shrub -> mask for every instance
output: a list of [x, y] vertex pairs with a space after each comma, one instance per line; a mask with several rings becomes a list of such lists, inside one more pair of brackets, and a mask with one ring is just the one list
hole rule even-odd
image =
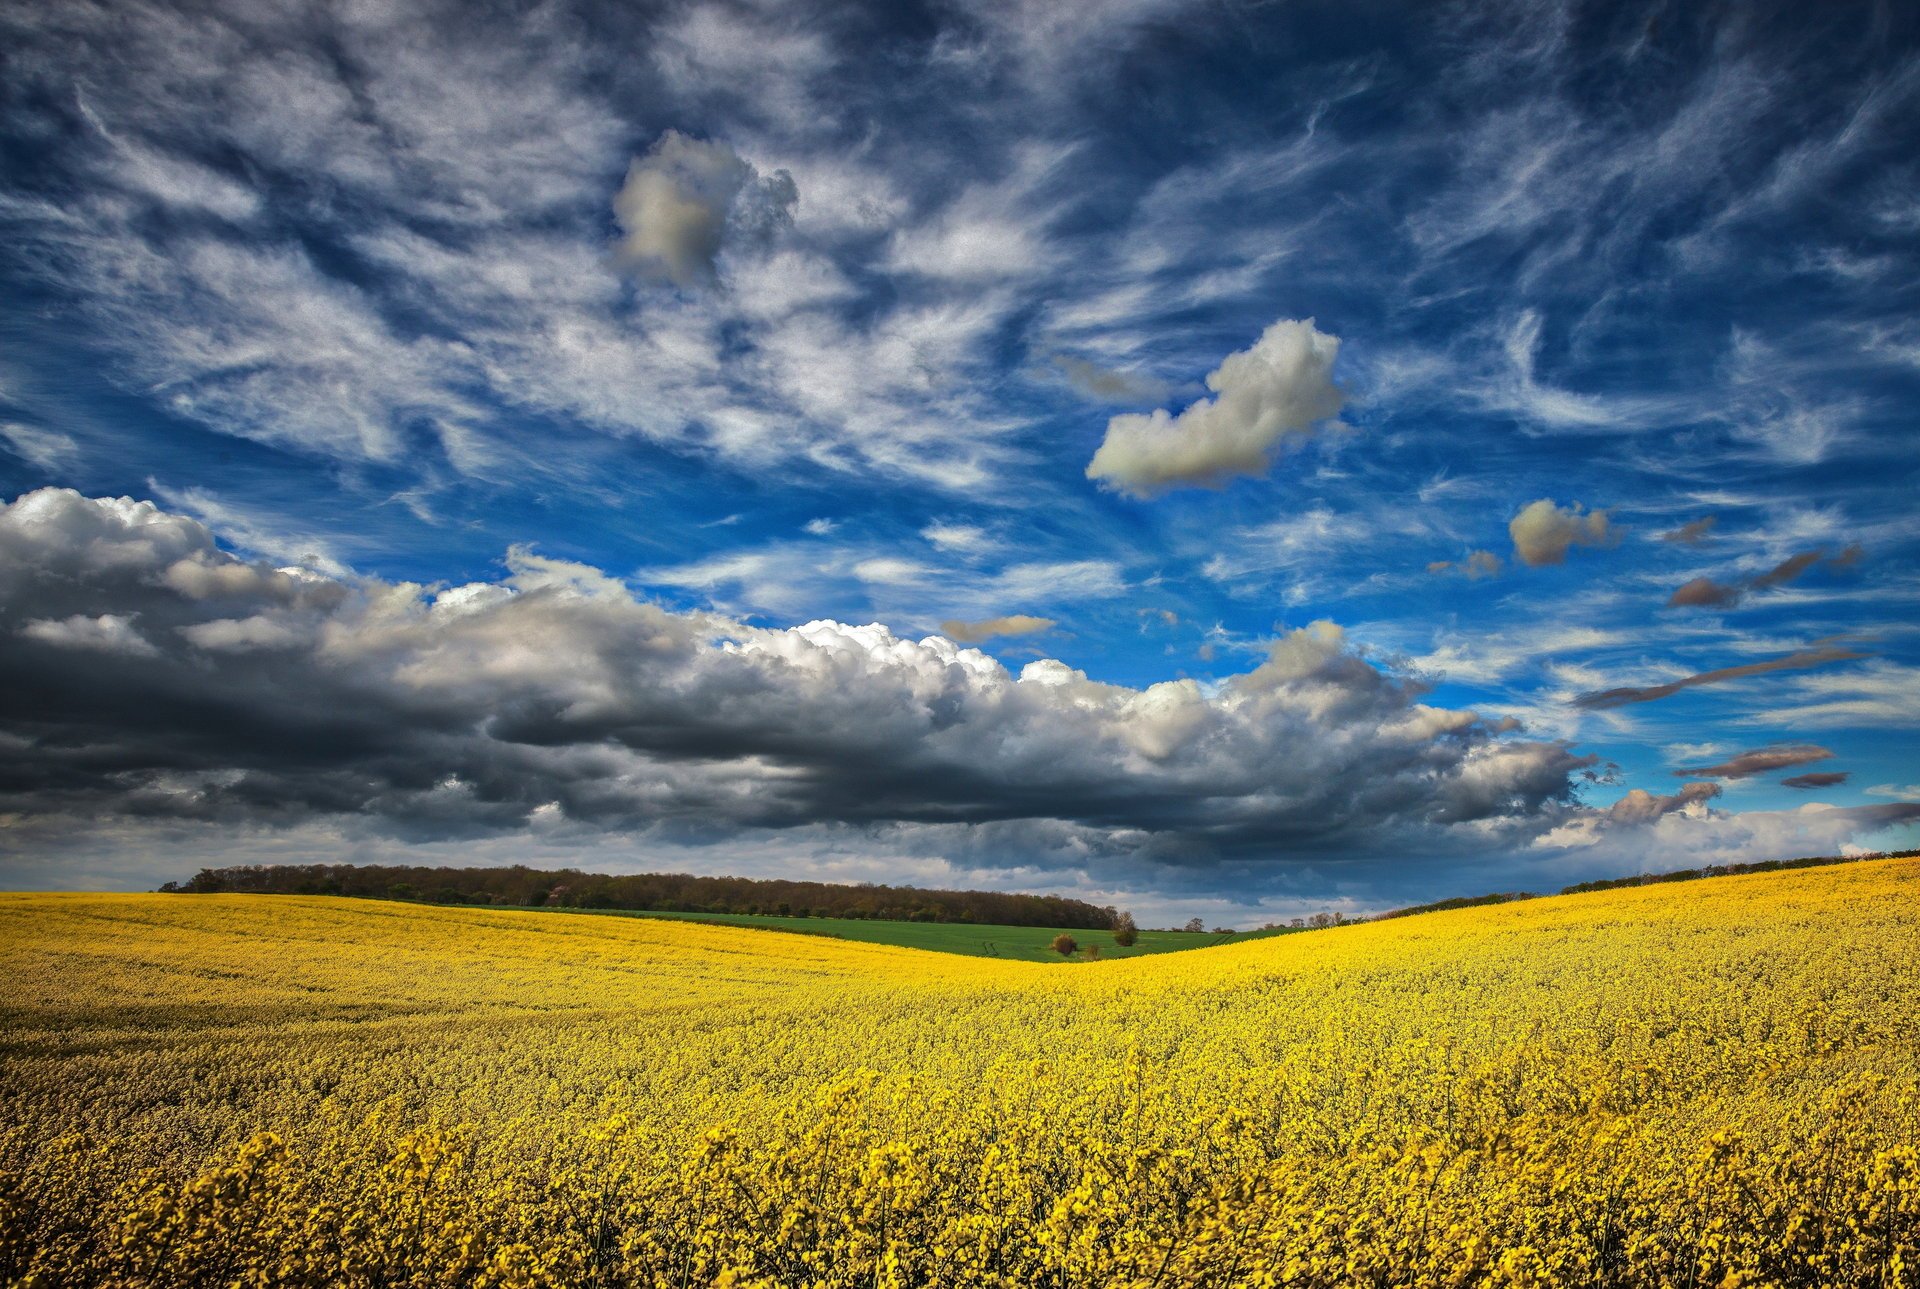
[[1052, 949], [1065, 957], [1071, 957], [1078, 949], [1077, 942], [1072, 935], [1063, 932], [1055, 937], [1051, 945]]

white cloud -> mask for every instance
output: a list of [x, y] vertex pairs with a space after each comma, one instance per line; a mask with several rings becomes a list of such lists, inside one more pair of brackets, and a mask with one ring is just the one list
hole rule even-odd
[[1311, 321], [1282, 320], [1271, 325], [1250, 349], [1230, 355], [1205, 380], [1216, 397], [1199, 400], [1174, 417], [1162, 409], [1146, 415], [1126, 414], [1110, 419], [1104, 440], [1086, 469], [1086, 476], [1143, 499], [1180, 486], [1216, 486], [1233, 477], [1264, 474], [1286, 442], [1307, 437], [1316, 425], [1337, 416], [1346, 398], [1331, 376], [1339, 345], [1338, 339], [1318, 331]]
[[40, 643], [62, 648], [141, 656], [155, 656], [158, 650], [133, 627], [131, 615], [105, 614], [90, 616], [76, 614], [60, 620], [38, 619], [27, 622], [19, 631], [20, 635]]
[[182, 628], [182, 634], [197, 647], [211, 651], [241, 651], [292, 646], [302, 638], [292, 627], [269, 616], [256, 614], [243, 619], [215, 619]]
[[983, 550], [995, 544], [985, 529], [974, 525], [940, 522], [927, 525], [921, 531], [921, 536], [935, 547], [944, 551], [969, 552]]
[[68, 435], [16, 422], [0, 422], [0, 437], [16, 455], [45, 471], [53, 471], [72, 464], [79, 456], [79, 445]]

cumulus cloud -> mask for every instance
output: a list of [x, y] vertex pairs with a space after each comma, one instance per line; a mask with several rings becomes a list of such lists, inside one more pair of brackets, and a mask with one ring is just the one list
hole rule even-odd
[[723, 240], [730, 227], [744, 234], [763, 234], [790, 222], [799, 196], [792, 177], [783, 169], [765, 177], [725, 144], [699, 140], [670, 130], [642, 157], [634, 160], [612, 203], [622, 234], [616, 249], [622, 262], [638, 274], [686, 288], [712, 283]]
[[1716, 778], [1741, 779], [1830, 758], [1834, 755], [1829, 749], [1812, 744], [1796, 744], [1745, 751], [1716, 764], [1674, 771], [1676, 777]]
[[1574, 546], [1605, 546], [1616, 540], [1606, 509], [1587, 512], [1578, 501], [1563, 509], [1549, 499], [1538, 499], [1521, 508], [1508, 525], [1516, 557], [1524, 564], [1535, 567], [1562, 564], [1569, 549]]
[[1131, 496], [1146, 498], [1183, 486], [1218, 486], [1233, 477], [1263, 475], [1286, 443], [1308, 437], [1317, 425], [1334, 419], [1345, 403], [1345, 393], [1331, 378], [1341, 341], [1317, 330], [1312, 320], [1281, 320], [1271, 324], [1252, 348], [1229, 355], [1205, 380], [1215, 396], [1197, 401], [1175, 416], [1163, 409], [1147, 414], [1124, 414], [1110, 419], [1103, 441], [1086, 469], [1086, 476]]
[[1684, 689], [1785, 670], [1800, 670], [1869, 657], [1865, 653], [1839, 646], [1822, 646], [1759, 662], [1712, 670], [1687, 676], [1675, 681], [1648, 687], [1623, 687], [1583, 694], [1575, 700], [1577, 706], [1591, 710], [1603, 710], [1663, 698]]
[[1740, 603], [1750, 591], [1770, 589], [1792, 583], [1811, 569], [1822, 565], [1838, 569], [1848, 568], [1857, 563], [1863, 550], [1856, 543], [1831, 556], [1824, 547], [1796, 554], [1763, 572], [1735, 583], [1723, 583], [1704, 576], [1694, 578], [1674, 590], [1665, 607], [1731, 608]]
[[961, 643], [976, 643], [998, 637], [1033, 634], [1051, 629], [1057, 623], [1052, 619], [1022, 614], [1015, 614], [976, 621], [946, 620], [941, 625], [941, 630], [952, 639]]
[[585, 828], [673, 827], [716, 838], [742, 828], [905, 827], [1053, 829], [1062, 865], [1102, 853], [1154, 855], [1184, 865], [1349, 853], [1357, 847], [1473, 848], [1534, 834], [1570, 803], [1570, 777], [1591, 761], [1561, 744], [1502, 737], [1473, 713], [1425, 705], [1419, 681], [1374, 667], [1327, 622], [1281, 636], [1258, 667], [1205, 688], [1181, 679], [1141, 689], [1101, 682], [1053, 658], [1013, 673], [989, 656], [937, 636], [909, 641], [880, 626], [818, 621], [780, 630], [658, 607], [596, 569], [512, 549], [505, 579], [448, 588], [277, 570], [224, 553], [204, 526], [146, 503], [43, 489], [0, 509], [0, 615], [108, 635], [137, 620], [148, 649], [140, 657], [77, 650], [35, 634], [0, 635], [0, 660], [15, 693], [0, 721], [0, 809], [27, 817], [138, 816], [262, 826], [345, 816], [408, 837], [482, 836], [564, 821]]

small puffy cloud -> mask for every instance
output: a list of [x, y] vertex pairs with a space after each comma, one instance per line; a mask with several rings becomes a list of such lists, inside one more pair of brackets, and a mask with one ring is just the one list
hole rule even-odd
[[1578, 501], [1563, 509], [1547, 498], [1528, 503], [1510, 522], [1509, 529], [1516, 556], [1523, 564], [1534, 567], [1562, 564], [1569, 549], [1574, 546], [1605, 546], [1616, 539], [1606, 510], [1587, 511]]
[[1052, 619], [1022, 614], [1015, 614], [976, 621], [948, 620], [941, 624], [941, 631], [955, 641], [962, 643], [978, 643], [992, 638], [1032, 634], [1048, 630], [1058, 624]]
[[1698, 673], [1659, 685], [1643, 687], [1624, 687], [1586, 693], [1575, 699], [1576, 706], [1590, 710], [1603, 710], [1663, 698], [1685, 689], [1783, 670], [1799, 670], [1868, 657], [1865, 653], [1839, 646], [1822, 646], [1771, 659]]
[[76, 614], [59, 620], [41, 619], [30, 621], [21, 628], [19, 634], [40, 643], [66, 649], [73, 649], [138, 656], [154, 656], [158, 650], [133, 627], [131, 616], [110, 614], [88, 616]]
[[1719, 763], [1674, 771], [1675, 777], [1741, 779], [1832, 758], [1833, 754], [1829, 749], [1811, 744], [1777, 746], [1742, 752]]
[[1686, 545], [1696, 545], [1706, 540], [1717, 523], [1717, 517], [1710, 515], [1683, 524], [1674, 529], [1658, 534], [1659, 540], [1670, 543]]
[[1812, 790], [1837, 786], [1845, 783], [1850, 776], [1848, 772], [1814, 772], [1781, 779], [1782, 786], [1802, 790]]
[[803, 531], [810, 535], [822, 537], [832, 535], [840, 526], [839, 521], [823, 517], [819, 517], [808, 521], [803, 527]]
[[1890, 798], [1897, 800], [1920, 800], [1920, 784], [1899, 785], [1895, 784], [1879, 784], [1864, 789], [1865, 795]]
[[728, 146], [668, 131], [644, 157], [634, 159], [612, 205], [622, 232], [616, 251], [622, 263], [642, 276], [690, 289], [713, 282], [718, 254], [730, 228], [744, 235], [764, 235], [789, 222], [799, 197], [791, 176], [782, 170], [764, 178]]
[[1086, 469], [1086, 476], [1130, 496], [1148, 498], [1178, 487], [1215, 487], [1234, 477], [1264, 475], [1277, 452], [1290, 441], [1307, 438], [1317, 425], [1335, 418], [1345, 403], [1345, 393], [1331, 378], [1341, 341], [1316, 329], [1312, 320], [1281, 320], [1271, 325], [1251, 348], [1228, 356], [1205, 380], [1215, 397], [1198, 400], [1176, 416], [1162, 409], [1146, 414], [1124, 414], [1110, 419], [1104, 440]]

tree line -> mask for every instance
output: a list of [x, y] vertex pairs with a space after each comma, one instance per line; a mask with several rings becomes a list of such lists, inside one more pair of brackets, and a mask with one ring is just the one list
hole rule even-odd
[[[1722, 864], [1657, 873], [1644, 873], [1613, 879], [1598, 879], [1562, 887], [1558, 894], [1567, 895], [1707, 878], [1810, 868], [1871, 860], [1920, 856], [1920, 850], [1892, 851]], [[1372, 920], [1384, 920], [1418, 914], [1540, 898], [1535, 892], [1509, 892], [1470, 897], [1460, 897], [1400, 908], [1375, 915]]]
[[805, 881], [668, 874], [603, 875], [570, 870], [546, 871], [526, 867], [478, 868], [315, 864], [307, 865], [251, 865], [202, 869], [185, 883], [167, 882], [160, 890], [183, 893], [244, 893], [342, 896], [451, 904], [862, 919], [1109, 930], [1124, 916], [1115, 909], [1061, 896], [865, 884], [847, 885]]

